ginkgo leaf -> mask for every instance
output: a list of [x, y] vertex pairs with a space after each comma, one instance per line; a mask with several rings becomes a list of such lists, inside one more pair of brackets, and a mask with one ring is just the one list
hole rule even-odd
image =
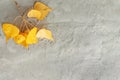
[[2, 25], [2, 29], [6, 37], [6, 41], [8, 41], [9, 38], [13, 38], [19, 34], [19, 28], [18, 30], [17, 26], [13, 25], [14, 24], [5, 23], [3, 24]]
[[50, 12], [52, 9], [47, 6], [44, 4], [40, 2], [35, 2], [34, 7], [34, 9], [39, 10], [39, 11], [44, 10]]
[[21, 45], [27, 48], [30, 46], [26, 43], [26, 40], [22, 42]]
[[32, 29], [31, 29], [27, 36], [26, 43], [29, 44], [34, 44], [38, 42], [38, 40], [36, 36], [37, 30], [39, 30], [35, 27]]
[[25, 36], [22, 35], [21, 34], [17, 35], [15, 38], [14, 36], [14, 40], [17, 44], [21, 44], [24, 40], [25, 42]]
[[30, 46], [26, 43], [26, 39], [28, 34], [27, 34], [29, 30], [24, 31], [26, 32], [21, 33], [19, 33], [25, 37], [25, 40], [20, 44], [23, 46], [27, 48]]
[[41, 20], [45, 19], [45, 17], [50, 13], [47, 11], [42, 10], [41, 13], [42, 13], [40, 19]]
[[54, 41], [52, 34], [53, 33], [49, 30], [45, 29], [40, 29], [37, 33], [36, 37], [39, 38], [43, 39], [43, 38]]
[[39, 20], [40, 20], [41, 16], [41, 12], [37, 10], [33, 10], [33, 9], [29, 11], [27, 15], [29, 18], [35, 18]]
[[51, 10], [52, 11], [53, 10], [44, 4], [40, 2], [35, 2], [34, 7], [35, 10], [39, 10], [41, 13], [41, 18], [38, 20], [43, 20], [48, 14]]
[[52, 11], [53, 10], [44, 4], [40, 2], [35, 2], [34, 7], [33, 5], [34, 8], [27, 13], [27, 16], [30, 18], [35, 18], [39, 20], [41, 20], [45, 19], [45, 18], [48, 14], [51, 10]]
[[14, 41], [18, 44], [20, 44], [25, 47], [28, 48], [29, 45], [26, 43], [26, 39], [27, 35], [26, 33], [20, 33], [20, 34], [15, 37], [14, 36]]

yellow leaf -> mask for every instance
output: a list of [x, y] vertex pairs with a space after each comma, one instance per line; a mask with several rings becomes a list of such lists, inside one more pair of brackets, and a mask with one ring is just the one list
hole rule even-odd
[[33, 29], [32, 28], [28, 34], [26, 41], [27, 44], [34, 44], [38, 42], [38, 40], [36, 36], [37, 30], [37, 28], [35, 26]]
[[14, 36], [14, 40], [17, 44], [21, 44], [24, 40], [25, 42], [25, 37], [22, 35], [21, 34], [17, 35], [15, 38]]
[[15, 37], [14, 36], [14, 41], [18, 44], [20, 44], [25, 47], [28, 48], [28, 43], [27, 45], [26, 40], [27, 34], [25, 33], [20, 33], [20, 34]]
[[26, 32], [21, 32], [20, 34], [24, 36], [26, 38], [28, 34], [28, 32], [24, 31]]
[[45, 19], [45, 17], [50, 13], [47, 11], [42, 10], [41, 13], [42, 13], [40, 19], [41, 20]]
[[24, 41], [20, 44], [27, 48], [30, 46], [25, 42], [27, 41]]
[[19, 34], [19, 30], [15, 25], [7, 23], [3, 23], [5, 24], [2, 24], [2, 29], [6, 37], [6, 41], [8, 41], [9, 38], [13, 38]]
[[27, 29], [24, 33], [19, 33], [25, 37], [25, 40], [20, 44], [27, 48], [30, 46], [26, 43], [26, 39], [28, 34], [27, 35], [28, 31]]
[[41, 17], [41, 12], [37, 10], [33, 10], [33, 9], [29, 11], [27, 15], [29, 18], [35, 18], [39, 20]]
[[35, 2], [34, 7], [34, 9], [39, 10], [39, 11], [44, 10], [50, 12], [52, 9], [47, 6], [44, 4], [40, 2]]
[[39, 38], [44, 39], [42, 38], [46, 38], [46, 39], [54, 41], [52, 34], [53, 33], [49, 30], [45, 29], [40, 29], [37, 33], [36, 37]]
[[52, 11], [53, 10], [44, 4], [40, 2], [35, 2], [34, 7], [33, 5], [34, 8], [28, 12], [27, 16], [30, 18], [32, 17], [33, 18], [37, 18], [35, 19], [41, 20], [45, 19], [45, 18], [48, 14], [51, 10]]

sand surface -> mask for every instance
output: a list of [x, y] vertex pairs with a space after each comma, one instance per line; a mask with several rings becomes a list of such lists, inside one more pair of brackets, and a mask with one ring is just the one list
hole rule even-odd
[[[47, 18], [47, 22], [52, 23], [47, 26], [53, 33], [56, 42], [53, 43], [46, 40], [44, 40], [35, 45], [30, 46], [29, 50], [26, 49], [18, 45], [17, 45], [11, 40], [6, 44], [4, 35], [0, 28], [0, 80], [120, 80], [120, 0], [41, 0], [41, 2], [43, 2], [48, 5], [54, 9], [49, 15]], [[12, 21], [14, 17], [18, 15], [18, 12], [12, 0], [0, 0], [0, 22], [2, 23], [6, 21], [12, 22], [10, 21]], [[29, 7], [33, 5], [34, 0], [17, 0], [17, 1], [21, 6], [23, 8]]]

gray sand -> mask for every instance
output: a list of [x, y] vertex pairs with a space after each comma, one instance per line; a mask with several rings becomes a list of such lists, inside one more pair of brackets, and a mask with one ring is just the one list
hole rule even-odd
[[[0, 80], [120, 80], [120, 0], [41, 0], [41, 1], [50, 6], [55, 10], [48, 15], [47, 20], [50, 24], [49, 23], [48, 27], [53, 33], [56, 42], [53, 43], [46, 40], [44, 40], [35, 45], [30, 46], [29, 50], [27, 50], [21, 46], [17, 45], [11, 40], [6, 44], [4, 35], [3, 34], [1, 30], [0, 33]], [[12, 0], [0, 0], [0, 22], [8, 21], [11, 22], [15, 16], [19, 15], [18, 14], [17, 10]], [[31, 6], [34, 2], [31, 0], [17, 0], [20, 5], [24, 8]]]

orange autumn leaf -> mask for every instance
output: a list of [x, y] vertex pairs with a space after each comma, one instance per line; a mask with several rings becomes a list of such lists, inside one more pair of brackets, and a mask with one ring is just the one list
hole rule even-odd
[[3, 24], [2, 25], [2, 29], [6, 37], [6, 41], [8, 41], [9, 38], [13, 38], [19, 34], [19, 28], [18, 30], [17, 26], [13, 25], [14, 24], [5, 23]]
[[54, 41], [52, 34], [53, 33], [49, 30], [45, 29], [40, 29], [37, 33], [36, 37], [39, 38], [43, 39], [44, 38], [49, 40]]
[[21, 45], [27, 48], [30, 46], [26, 43], [26, 40], [22, 42]]
[[28, 48], [29, 45], [26, 43], [26, 40], [27, 34], [22, 32], [23, 33], [21, 33], [15, 37], [14, 38], [15, 43], [19, 44], [27, 48]]
[[15, 43], [20, 44], [27, 48], [28, 48], [28, 44], [26, 42], [26, 38], [27, 34], [25, 33], [21, 33], [15, 37], [14, 38]]
[[23, 46], [27, 48], [28, 48], [29, 45], [26, 43], [26, 39], [28, 34], [28, 30], [27, 30], [23, 33], [19, 33], [25, 37], [25, 40], [20, 44]]
[[39, 20], [41, 20], [45, 19], [45, 18], [52, 9], [47, 6], [44, 4], [40, 2], [35, 2], [34, 7], [33, 5], [34, 8], [28, 12], [27, 16], [31, 18], [35, 18]]
[[14, 36], [14, 40], [17, 44], [21, 44], [24, 40], [25, 42], [25, 37], [22, 35], [21, 34], [17, 35], [15, 38]]
[[26, 31], [19, 33], [25, 37], [27, 37], [28, 33], [29, 32]]
[[26, 41], [27, 44], [34, 44], [38, 42], [38, 40], [36, 36], [37, 30], [39, 30], [35, 27], [32, 29], [31, 29], [27, 36]]

